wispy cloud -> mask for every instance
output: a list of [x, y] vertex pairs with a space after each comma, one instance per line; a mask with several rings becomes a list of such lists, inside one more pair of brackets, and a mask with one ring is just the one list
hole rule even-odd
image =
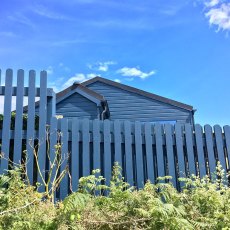
[[35, 13], [40, 16], [45, 17], [49, 19], [58, 20], [70, 20], [70, 18], [66, 16], [59, 13], [57, 13], [53, 11], [52, 11], [44, 6], [40, 4], [35, 4], [37, 5], [33, 5], [32, 10]]
[[220, 0], [209, 0], [211, 1], [207, 1], [204, 3], [206, 7], [213, 7], [219, 4], [220, 2]]
[[63, 88], [65, 88], [71, 85], [75, 82], [79, 82], [80, 83], [87, 80], [92, 78], [96, 76], [97, 75], [92, 73], [88, 74], [78, 73], [76, 74], [72, 77], [67, 80], [63, 85]]
[[118, 64], [116, 62], [112, 61], [107, 61], [105, 62], [98, 62], [94, 64], [88, 64], [88, 67], [89, 69], [98, 71], [107, 72], [109, 70], [109, 66], [112, 65]]
[[118, 70], [117, 69], [117, 73], [121, 74], [122, 76], [129, 77], [134, 78], [132, 77], [137, 77], [143, 79], [145, 79], [155, 74], [156, 72], [157, 71], [153, 70], [149, 72], [145, 72], [141, 71], [138, 67], [134, 67], [130, 68], [128, 67], [124, 67], [122, 68]]
[[53, 67], [51, 66], [49, 66], [46, 71], [47, 71], [48, 76], [49, 75], [52, 75], [53, 73]]
[[17, 13], [13, 15], [8, 16], [7, 19], [11, 20], [11, 21], [19, 23], [27, 26], [32, 27], [34, 28], [35, 26], [31, 20], [20, 12]]
[[2, 31], [1, 33], [0, 31], [0, 36], [2, 36], [10, 38], [17, 37], [17, 36], [14, 32], [8, 31]]

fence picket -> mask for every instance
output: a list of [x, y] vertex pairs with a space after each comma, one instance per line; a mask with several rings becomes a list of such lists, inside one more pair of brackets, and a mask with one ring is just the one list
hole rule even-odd
[[206, 175], [206, 165], [204, 153], [204, 149], [203, 136], [203, 132], [202, 127], [198, 124], [196, 124], [195, 127], [195, 135], [196, 143], [197, 153], [199, 169], [199, 176], [202, 177]]
[[101, 169], [101, 162], [100, 145], [100, 124], [98, 119], [94, 119], [96, 120], [93, 120], [93, 169]]
[[112, 166], [111, 151], [111, 139], [110, 126], [110, 122], [109, 120], [105, 120], [104, 123], [104, 165], [103, 163], [104, 169], [104, 176], [106, 179], [106, 185], [110, 185], [109, 184], [111, 177]]
[[122, 161], [121, 144], [121, 124], [119, 120], [115, 120], [114, 123], [114, 134], [115, 150], [115, 161], [118, 162], [121, 167], [122, 167]]
[[[57, 160], [58, 162], [57, 155], [58, 151], [59, 151], [57, 147], [57, 142], [60, 141], [58, 137], [59, 134], [57, 128], [57, 121], [56, 117], [52, 117], [49, 131], [50, 139], [49, 152], [50, 156], [49, 169], [50, 170], [52, 171], [48, 173], [51, 173], [50, 178], [51, 183], [53, 183], [56, 178], [57, 166]], [[56, 200], [56, 193], [54, 199]], [[50, 190], [51, 186], [51, 184], [49, 187]]]
[[14, 153], [18, 153], [16, 154], [14, 154], [13, 161], [18, 164], [19, 163], [21, 162], [22, 148], [22, 131], [23, 113], [23, 104], [24, 86], [24, 71], [22, 70], [18, 70], [17, 79], [17, 89], [16, 104], [16, 108], [15, 127], [14, 146]]
[[213, 136], [212, 127], [209, 125], [205, 125], [204, 127], [205, 133], [205, 137], [207, 150], [209, 166], [209, 173], [211, 173], [215, 171], [216, 167], [216, 160], [214, 150]]
[[[38, 182], [41, 184], [43, 184], [43, 180], [45, 177], [46, 156], [46, 115], [45, 117], [46, 112], [47, 94], [47, 74], [45, 71], [41, 71], [40, 76], [40, 95], [39, 114], [39, 138], [38, 161], [39, 166], [41, 171], [41, 176], [39, 173], [38, 176]], [[44, 186], [39, 187], [39, 191], [44, 191]]]
[[34, 151], [34, 130], [35, 124], [34, 119], [35, 121], [35, 72], [34, 70], [30, 70], [29, 73], [29, 80], [28, 99], [28, 112], [27, 117], [28, 115], [27, 122], [27, 134], [26, 141], [27, 159], [27, 163], [26, 168], [27, 166], [27, 172], [29, 180], [31, 183], [32, 185], [34, 178], [33, 179], [34, 160], [34, 154], [33, 149]]
[[75, 191], [76, 191], [78, 187], [79, 175], [80, 164], [79, 159], [80, 161], [79, 152], [79, 140], [80, 142], [79, 133], [79, 121], [77, 118], [73, 118], [75, 119], [72, 119], [72, 134], [71, 157], [71, 170], [72, 186], [72, 190]]
[[224, 152], [223, 145], [223, 139], [222, 130], [220, 126], [219, 125], [215, 125], [214, 128], [215, 137], [216, 143], [216, 147], [217, 151], [218, 159], [220, 162], [220, 163], [225, 170], [227, 169], [227, 165], [226, 164]]
[[192, 126], [189, 124], [185, 124], [185, 132], [186, 146], [187, 154], [189, 169], [189, 175], [195, 174], [193, 175], [196, 175], [197, 174], [196, 169], [196, 165], [194, 152], [193, 145], [194, 147], [193, 143], [193, 139]]
[[7, 69], [6, 71], [5, 84], [5, 89], [4, 108], [4, 114], [2, 136], [2, 148], [1, 150], [4, 155], [4, 158], [6, 159], [1, 159], [0, 175], [1, 174], [3, 174], [8, 168], [9, 151], [10, 145], [9, 147], [10, 141], [10, 134], [11, 116], [12, 92], [12, 88], [13, 72], [11, 69]]
[[224, 131], [225, 138], [226, 148], [226, 153], [228, 160], [228, 172], [230, 168], [229, 164], [230, 162], [230, 126], [227, 125], [223, 127]]
[[173, 149], [173, 132], [172, 128], [173, 128], [171, 124], [165, 124], [165, 131], [166, 145], [166, 149], [168, 161], [168, 165], [169, 175], [172, 176], [172, 182], [175, 188], [177, 187], [177, 183], [176, 166], [175, 157]]
[[83, 122], [82, 130], [83, 134], [82, 133], [83, 139], [82, 141], [83, 145], [83, 153], [82, 157], [83, 165], [83, 176], [86, 176], [90, 174], [90, 152], [89, 145], [90, 141], [89, 130], [89, 121], [88, 119], [84, 119]]
[[[68, 154], [69, 156], [68, 147], [68, 121], [66, 118], [62, 118], [64, 119], [61, 119], [61, 155], [62, 163], [60, 167], [60, 173], [67, 171], [68, 173], [68, 164], [67, 166], [68, 160]], [[67, 196], [68, 192], [68, 174], [66, 173], [61, 181], [60, 186], [60, 199], [62, 200]]]
[[142, 188], [144, 184], [144, 167], [143, 163], [144, 163], [143, 159], [142, 142], [141, 127], [141, 123], [138, 121], [136, 121], [135, 124], [135, 146], [136, 158], [136, 162], [137, 184], [137, 188]]
[[153, 158], [153, 144], [152, 127], [151, 123], [145, 123], [145, 138], [146, 152], [147, 170], [147, 179], [154, 183], [156, 178], [155, 177], [154, 161]]
[[124, 122], [125, 141], [125, 155], [126, 169], [125, 167], [126, 173], [126, 178], [128, 183], [129, 183], [132, 187], [134, 183], [133, 166], [133, 162], [132, 145], [131, 127], [130, 121], [127, 120], [125, 121]]

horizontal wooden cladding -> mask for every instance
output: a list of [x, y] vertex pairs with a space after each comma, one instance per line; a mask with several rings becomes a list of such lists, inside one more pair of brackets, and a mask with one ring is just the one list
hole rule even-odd
[[157, 120], [161, 121], [164, 120], [175, 120], [175, 121], [179, 120], [185, 122], [193, 123], [192, 116], [192, 112], [181, 108], [174, 105], [169, 104], [146, 97], [135, 93], [129, 92], [125, 90], [99, 82], [94, 83], [87, 86], [87, 87], [97, 92], [104, 96], [108, 103], [110, 114], [110, 119], [115, 120], [115, 119], [126, 120], [152, 121]]

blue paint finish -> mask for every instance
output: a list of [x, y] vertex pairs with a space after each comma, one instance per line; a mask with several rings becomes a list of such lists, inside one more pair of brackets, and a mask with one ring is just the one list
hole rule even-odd
[[21, 163], [22, 145], [22, 130], [23, 106], [24, 85], [24, 72], [23, 70], [19, 70], [18, 72], [17, 79], [17, 88], [16, 105], [16, 109], [15, 128], [14, 147], [14, 153], [18, 152], [14, 156], [13, 161], [18, 164], [19, 163]]
[[195, 134], [196, 144], [198, 160], [199, 168], [199, 175], [201, 178], [206, 175], [206, 164], [204, 156], [204, 150], [203, 135], [203, 131], [202, 127], [198, 124], [196, 124], [195, 127]]
[[124, 120], [124, 125], [125, 143], [125, 158], [126, 164], [125, 162], [126, 168], [126, 173], [127, 181], [132, 187], [134, 183], [133, 167], [133, 163], [132, 146], [132, 141], [131, 130], [131, 126], [130, 121], [126, 120], [125, 122]]
[[[56, 117], [52, 117], [51, 120], [49, 132], [50, 140], [50, 145], [48, 150], [49, 150], [50, 159], [49, 170], [51, 170], [53, 171], [48, 173], [51, 173], [51, 184], [55, 181], [55, 179], [57, 168], [57, 159], [55, 159], [56, 157], [56, 151], [58, 151], [59, 150], [55, 147], [57, 144], [58, 137], [56, 136], [58, 135], [57, 130], [57, 121]], [[56, 193], [54, 199], [56, 200]], [[51, 188], [51, 185], [50, 184], [49, 189]]]
[[144, 179], [144, 163], [143, 159], [142, 142], [141, 127], [141, 123], [138, 121], [136, 121], [135, 124], [135, 143], [136, 159], [136, 163], [137, 181], [137, 188], [142, 188], [145, 182]]
[[168, 165], [169, 175], [172, 176], [172, 182], [175, 188], [177, 187], [177, 180], [176, 169], [175, 158], [173, 148], [173, 126], [170, 124], [166, 124], [165, 126], [165, 130], [166, 148], [168, 163]]
[[100, 124], [98, 119], [94, 119], [96, 120], [93, 120], [93, 169], [101, 169], [101, 162], [100, 145]]
[[62, 101], [56, 104], [56, 111], [57, 115], [63, 115], [64, 117], [73, 118], [73, 117], [82, 118], [94, 119], [98, 118], [98, 116], [97, 105], [93, 102], [88, 99], [77, 93], [74, 93]]
[[114, 134], [115, 150], [115, 161], [118, 162], [121, 167], [122, 167], [122, 161], [121, 144], [121, 124], [119, 120], [115, 120], [114, 123]]
[[218, 159], [224, 170], [225, 169], [226, 171], [227, 167], [225, 159], [224, 151], [223, 146], [223, 142], [222, 129], [219, 125], [215, 125], [214, 128], [215, 137], [216, 141], [216, 145], [217, 149]]
[[100, 82], [94, 82], [86, 87], [104, 96], [108, 103], [110, 112], [110, 119], [113, 120], [119, 119], [120, 120], [128, 120], [133, 121], [137, 120], [142, 121], [168, 121], [166, 120], [173, 121], [171, 120], [179, 121], [184, 123], [188, 122], [192, 123], [192, 112], [167, 104], [148, 98], [138, 94], [132, 93], [122, 89]]
[[104, 130], [103, 128], [104, 136], [104, 176], [106, 179], [106, 185], [110, 185], [109, 184], [111, 177], [112, 168], [111, 157], [111, 139], [110, 126], [110, 122], [109, 120], [105, 120], [104, 123]]
[[194, 147], [193, 139], [192, 134], [193, 136], [192, 130], [192, 126], [189, 124], [185, 124], [184, 131], [185, 129], [185, 136], [186, 144], [187, 154], [189, 169], [189, 175], [191, 176], [192, 174], [196, 175], [197, 174], [196, 169], [195, 157], [194, 152], [193, 145]]
[[34, 142], [34, 129], [35, 123], [34, 125], [35, 113], [35, 71], [33, 70], [32, 69], [29, 73], [29, 81], [28, 100], [28, 110], [27, 129], [27, 138], [26, 142], [27, 156], [27, 166], [26, 164], [27, 169], [28, 177], [31, 183], [33, 183], [33, 178], [34, 158], [34, 154], [33, 150]]
[[68, 170], [68, 169], [67, 165], [69, 152], [68, 151], [68, 121], [66, 118], [62, 118], [64, 119], [61, 119], [61, 145], [62, 143], [61, 149], [61, 153], [62, 163], [60, 169], [60, 173], [66, 171], [66, 172], [62, 180], [61, 179], [60, 188], [60, 199], [62, 200], [67, 196], [68, 192], [68, 175], [66, 170]]
[[71, 168], [72, 186], [72, 190], [75, 191], [78, 189], [78, 180], [80, 179], [79, 176], [79, 170], [80, 166], [79, 157], [79, 127], [79, 121], [76, 117], [75, 119], [72, 119], [72, 133], [71, 154]]
[[216, 161], [214, 151], [213, 134], [212, 127], [209, 125], [205, 125], [204, 128], [205, 132], [206, 146], [208, 155], [209, 169], [210, 172], [208, 173], [212, 173], [215, 172], [216, 168]]
[[153, 138], [152, 133], [153, 135], [152, 128], [152, 124], [150, 123], [145, 123], [144, 130], [145, 128], [145, 140], [146, 152], [147, 170], [147, 179], [151, 181], [153, 183], [155, 183], [155, 171], [154, 166], [153, 153], [152, 142]]
[[[40, 76], [40, 97], [39, 116], [39, 142], [38, 159], [38, 163], [40, 167], [42, 175], [38, 174], [38, 181], [40, 184], [44, 184], [43, 183], [42, 177], [44, 180], [45, 176], [46, 154], [46, 115], [47, 109], [46, 111], [47, 99], [47, 74], [45, 71], [41, 71]], [[44, 191], [44, 186], [41, 186], [39, 189], [40, 192]]]
[[89, 121], [88, 119], [84, 119], [82, 123], [83, 124], [82, 129], [83, 134], [82, 135], [83, 141], [82, 139], [83, 145], [83, 153], [82, 157], [83, 161], [83, 176], [87, 176], [90, 175], [90, 153], [89, 144], [90, 140], [89, 129]]
[[163, 148], [162, 133], [163, 129], [161, 124], [158, 123], [154, 125], [155, 137], [156, 143], [156, 147], [157, 163], [157, 177], [161, 177], [165, 176], [165, 166], [164, 161]]
[[[228, 164], [229, 162], [230, 164], [229, 160], [230, 162], [230, 126], [228, 125], [227, 125], [223, 127], [224, 131], [225, 139], [227, 154], [228, 160]], [[229, 164], [228, 165], [228, 171], [229, 169]]]
[[13, 72], [11, 69], [7, 69], [6, 72], [5, 85], [5, 89], [4, 108], [4, 117], [3, 121], [2, 140], [2, 150], [1, 150], [4, 155], [4, 158], [6, 159], [1, 159], [0, 175], [1, 174], [3, 174], [8, 168], [9, 151], [10, 135], [11, 114], [12, 94], [12, 88]]

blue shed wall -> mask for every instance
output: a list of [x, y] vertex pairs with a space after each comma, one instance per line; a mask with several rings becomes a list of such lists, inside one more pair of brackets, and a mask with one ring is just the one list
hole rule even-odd
[[95, 119], [98, 117], [97, 106], [95, 103], [89, 100], [81, 95], [77, 93], [75, 93], [63, 100], [59, 103], [56, 104], [56, 114], [58, 115], [62, 115], [65, 117], [71, 118], [73, 117], [84, 118]]
[[100, 82], [94, 82], [86, 87], [97, 92], [105, 97], [108, 103], [110, 112], [110, 119], [113, 120], [117, 119], [122, 120], [127, 120], [127, 119], [132, 121], [137, 120], [145, 122], [146, 121], [154, 122], [155, 121], [175, 121], [183, 123], [193, 123], [193, 119], [192, 112], [181, 108], [148, 98], [141, 95], [137, 94]]

